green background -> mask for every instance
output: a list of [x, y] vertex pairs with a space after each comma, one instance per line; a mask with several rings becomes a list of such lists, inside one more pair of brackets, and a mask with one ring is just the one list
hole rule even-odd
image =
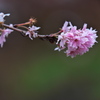
[[[97, 39], [98, 43], [91, 48], [89, 52], [81, 56], [78, 56], [74, 58], [67, 57], [63, 52], [53, 51], [56, 46], [55, 44], [51, 44], [47, 41], [42, 41], [38, 39], [34, 39], [32, 42], [28, 37], [22, 37], [19, 32], [14, 32], [7, 38], [7, 42], [5, 43], [3, 48], [0, 48], [0, 100], [100, 100], [100, 62], [99, 60], [100, 56], [100, 52], [99, 37]], [[10, 0], [0, 0], [0, 11], [6, 13], [11, 13], [11, 16], [6, 18], [6, 24], [14, 23], [12, 24], [22, 23], [26, 21], [31, 17], [37, 18], [37, 22], [36, 26], [40, 26], [41, 28], [39, 32], [41, 34], [48, 34], [57, 32], [62, 26], [65, 21], [71, 21], [73, 25], [79, 26], [77, 27], [82, 29], [83, 24], [86, 23], [88, 24], [88, 27], [92, 27], [98, 31], [98, 36], [99, 36], [100, 26], [100, 1], [98, 0], [42, 0], [22, 0], [18, 1]]]

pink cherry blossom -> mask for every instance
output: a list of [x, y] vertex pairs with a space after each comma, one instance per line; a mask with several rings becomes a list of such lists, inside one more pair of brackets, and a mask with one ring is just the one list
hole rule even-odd
[[37, 30], [41, 28], [39, 27], [37, 27], [33, 25], [32, 27], [29, 27], [29, 31], [26, 32], [26, 36], [27, 34], [32, 41], [34, 37], [35, 39], [37, 36]]
[[0, 22], [4, 22], [5, 21], [4, 18], [5, 16], [9, 16], [11, 14], [7, 13], [9, 14], [5, 14], [1, 12], [0, 15]]
[[13, 33], [13, 30], [6, 28], [8, 29], [1, 29], [0, 38], [0, 44], [2, 48], [4, 43], [5, 41], [6, 43], [6, 37], [8, 37], [8, 36], [12, 31]]
[[65, 51], [65, 52], [67, 56], [71, 56], [72, 58], [76, 56], [77, 55], [82, 55], [88, 51], [89, 51], [89, 47], [90, 48], [94, 45], [96, 41], [97, 35], [96, 36], [97, 31], [93, 30], [92, 28], [88, 29], [87, 26], [87, 24], [84, 24], [82, 29], [77, 29], [77, 27], [72, 25], [70, 21], [69, 23], [69, 27], [68, 25], [68, 22], [66, 21], [63, 26], [62, 29], [63, 32], [58, 36], [58, 40], [56, 44], [58, 45], [58, 47], [54, 49], [60, 51], [66, 48], [68, 49]]

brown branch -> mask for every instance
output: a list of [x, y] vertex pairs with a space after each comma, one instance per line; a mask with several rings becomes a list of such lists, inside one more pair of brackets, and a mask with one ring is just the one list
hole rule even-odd
[[28, 22], [23, 23], [19, 24], [15, 24], [14, 27], [18, 27], [26, 25], [32, 26], [33, 24], [37, 22], [38, 21], [34, 18], [30, 18]]
[[26, 31], [13, 27], [10, 26], [5, 24], [2, 24], [2, 26], [3, 26], [10, 29], [14, 30], [23, 34], [27, 33], [26, 32]]
[[[57, 39], [58, 35], [63, 31], [59, 31], [59, 32], [48, 35], [43, 35], [37, 34], [37, 37], [35, 38], [40, 38], [42, 40], [46, 40], [50, 42], [51, 43], [57, 42]], [[13, 25], [13, 27], [5, 24], [2, 24], [2, 26], [16, 31], [21, 33], [22, 35], [27, 36], [25, 34], [28, 30], [29, 32], [28, 27], [27, 30], [27, 31], [21, 30], [23, 29], [18, 29], [18, 27], [14, 27]], [[26, 28], [25, 26], [19, 26], [22, 27]], [[30, 31], [30, 33], [31, 33], [31, 32]]]
[[[10, 29], [14, 30], [18, 32], [26, 34], [24, 33], [28, 32], [21, 29], [15, 28], [17, 27], [12, 27], [6, 24], [2, 24], [2, 26], [3, 26]], [[38, 37], [44, 38], [47, 37], [57, 37], [60, 32], [61, 34], [61, 31], [59, 31], [59, 32], [48, 35], [39, 35], [38, 33]], [[25, 28], [27, 27], [22, 26], [20, 26]], [[27, 28], [27, 29], [28, 29], [29, 28]]]

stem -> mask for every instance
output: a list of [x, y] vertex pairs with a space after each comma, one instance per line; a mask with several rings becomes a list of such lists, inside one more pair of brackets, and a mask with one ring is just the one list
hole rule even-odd
[[30, 18], [28, 22], [23, 23], [19, 24], [15, 24], [14, 27], [18, 27], [22, 26], [27, 25], [31, 26], [32, 25], [35, 23], [36, 23], [36, 19], [32, 18]]
[[25, 25], [29, 25], [31, 23], [29, 22], [25, 22], [27, 23], [16, 24], [13, 26], [17, 27]]
[[10, 29], [17, 31], [24, 34], [26, 33], [26, 31], [13, 27], [10, 26], [5, 24], [2, 24], [2, 26], [3, 26]]
[[[48, 35], [42, 35], [38, 34], [36, 38], [39, 38], [43, 40], [47, 40], [51, 43], [53, 43], [57, 41], [57, 39], [58, 35], [62, 32], [60, 30], [59, 32]], [[16, 31], [22, 33], [22, 35], [26, 36], [25, 33], [28, 32], [21, 29], [17, 29], [19, 28], [15, 26], [14, 28], [14, 26], [12, 27], [8, 25], [4, 24], [1, 25], [5, 27]], [[20, 26], [18, 27], [22, 27], [26, 29], [31, 33], [28, 29], [28, 28], [24, 26]], [[34, 33], [33, 32], [33, 34], [34, 34]]]

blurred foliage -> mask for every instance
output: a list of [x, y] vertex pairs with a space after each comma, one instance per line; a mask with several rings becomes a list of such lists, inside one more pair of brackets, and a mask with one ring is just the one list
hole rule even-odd
[[[32, 42], [29, 38], [23, 38], [19, 33], [15, 32], [13, 34], [9, 35], [9, 38], [7, 38], [7, 42], [4, 44], [4, 48], [0, 48], [0, 95], [0, 100], [100, 100], [100, 63], [99, 59], [100, 51], [100, 47], [99, 42], [100, 38], [97, 39], [98, 43], [85, 54], [81, 56], [78, 56], [74, 58], [67, 57], [62, 52], [52, 51], [55, 47], [55, 45], [51, 44], [46, 41], [42, 41], [38, 39], [34, 39]], [[73, 23], [71, 24], [78, 26], [78, 28], [82, 28], [83, 23], [87, 23], [89, 28], [91, 26], [97, 30], [99, 36], [100, 26], [100, 1], [98, 0], [41, 0], [20, 0], [20, 2], [17, 0], [0, 0], [0, 6], [1, 12], [7, 13], [11, 13], [11, 16], [6, 19], [6, 23], [15, 23], [13, 24], [21, 23], [27, 21], [30, 17], [34, 17], [37, 18], [38, 22], [36, 25], [41, 27], [40, 32], [40, 34], [48, 34], [59, 31], [59, 28], [61, 28], [65, 20], [70, 21]]]

